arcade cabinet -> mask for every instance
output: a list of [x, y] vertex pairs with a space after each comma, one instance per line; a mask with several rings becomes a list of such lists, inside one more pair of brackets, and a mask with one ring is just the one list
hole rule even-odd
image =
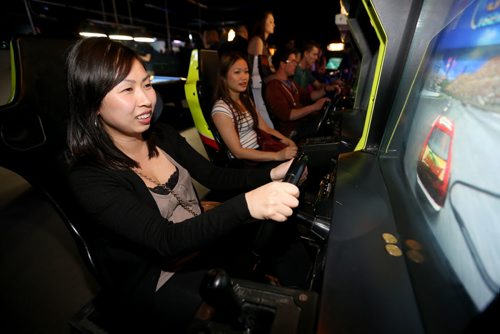
[[[500, 166], [500, 155], [494, 153], [500, 138], [500, 105], [498, 97], [500, 44], [500, 6], [493, 1], [465, 0], [388, 2], [381, 0], [366, 1], [344, 1], [354, 41], [367, 41], [368, 49], [360, 44], [358, 50], [369, 49], [372, 59], [367, 78], [373, 78], [356, 97], [362, 99], [358, 105], [365, 116], [362, 135], [354, 152], [339, 155], [332, 202], [333, 214], [320, 299], [317, 333], [485, 333], [485, 326], [491, 326], [490, 332], [499, 331], [500, 249], [497, 241], [500, 236], [500, 184], [495, 172]], [[350, 124], [344, 121], [342, 131]]]

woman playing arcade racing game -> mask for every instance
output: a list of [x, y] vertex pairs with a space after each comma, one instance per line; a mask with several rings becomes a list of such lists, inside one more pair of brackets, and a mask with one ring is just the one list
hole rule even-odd
[[[68, 144], [74, 160], [69, 178], [73, 191], [88, 217], [88, 229], [92, 232], [93, 244], [99, 244], [97, 259], [117, 305], [128, 312], [123, 318], [132, 329], [135, 324], [143, 331], [162, 330], [169, 332], [183, 332], [204, 302], [199, 294], [200, 284], [207, 269], [220, 265], [232, 275], [242, 274], [246, 257], [251, 251], [255, 233], [262, 220], [273, 220], [287, 226], [285, 222], [298, 204], [299, 190], [295, 185], [281, 181], [291, 162], [286, 162], [272, 169], [244, 170], [218, 168], [201, 156], [170, 126], [163, 124], [151, 124], [156, 98], [149, 76], [139, 58], [129, 47], [106, 38], [90, 38], [80, 40], [73, 45], [67, 57], [67, 70], [70, 101], [70, 117], [68, 129]], [[225, 202], [210, 211], [203, 212], [192, 184], [191, 176], [209, 188], [218, 190], [241, 189], [252, 189]], [[292, 258], [287, 257], [294, 240], [269, 256], [269, 263], [282, 263], [291, 260], [285, 276], [277, 268], [275, 273], [283, 284], [299, 285], [303, 282], [293, 280], [305, 271], [295, 253]]]

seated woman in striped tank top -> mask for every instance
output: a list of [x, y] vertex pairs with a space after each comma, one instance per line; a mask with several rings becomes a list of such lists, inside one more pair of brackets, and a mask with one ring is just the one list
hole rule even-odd
[[[297, 154], [297, 146], [293, 141], [274, 129], [270, 128], [256, 111], [255, 105], [248, 92], [249, 72], [247, 60], [241, 55], [236, 52], [229, 52], [222, 55], [220, 59], [220, 70], [216, 90], [216, 100], [211, 113], [213, 121], [217, 129], [233, 157], [237, 159], [254, 162], [284, 161], [292, 158]], [[275, 137], [283, 144], [284, 148], [278, 151], [262, 151], [258, 141], [257, 133], [260, 129]]]

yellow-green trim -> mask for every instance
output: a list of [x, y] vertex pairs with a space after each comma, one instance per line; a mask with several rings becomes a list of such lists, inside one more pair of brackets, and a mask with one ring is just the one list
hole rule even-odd
[[16, 67], [14, 51], [14, 46], [12, 40], [10, 43], [10, 56], [11, 74], [11, 78], [10, 95], [7, 103], [11, 103], [14, 99], [15, 94], [16, 90]]
[[362, 135], [354, 150], [361, 150], [366, 147], [368, 135], [370, 128], [377, 93], [380, 81], [380, 77], [385, 57], [387, 41], [387, 35], [373, 6], [370, 0], [362, 0], [363, 4], [368, 14], [371, 23], [375, 31], [380, 43], [373, 82], [370, 94], [370, 97], [367, 109]]
[[[391, 134], [387, 142], [384, 153], [389, 153], [389, 148], [391, 144], [395, 134], [399, 126], [402, 116], [406, 110], [409, 99], [412, 94], [414, 85], [418, 77], [422, 67], [424, 63], [427, 59], [427, 55], [429, 50], [430, 40], [426, 47], [424, 52], [422, 53], [422, 57], [420, 61], [419, 65], [416, 71], [411, 84], [400, 112], [397, 120], [394, 126], [393, 126]], [[445, 22], [444, 26], [448, 25], [460, 15], [461, 15], [462, 11], [458, 11], [452, 18]], [[472, 4], [472, 1], [468, 4], [468, 5]]]
[[194, 49], [191, 54], [190, 63], [187, 78], [185, 85], [185, 90], [186, 100], [188, 104], [195, 126], [201, 135], [214, 140], [214, 136], [209, 128], [202, 111], [199, 101], [197, 90], [197, 83], [199, 80], [199, 65], [198, 50]]
[[[407, 106], [407, 104], [413, 90], [413, 87], [416, 81], [421, 68], [424, 62], [425, 57], [422, 57], [415, 76], [414, 77], [411, 84], [402, 107], [395, 125], [386, 146], [385, 151], [384, 153], [388, 153], [388, 151], [394, 136], [399, 126], [399, 124]], [[425, 51], [423, 54], [425, 55], [429, 46], [428, 44]]]

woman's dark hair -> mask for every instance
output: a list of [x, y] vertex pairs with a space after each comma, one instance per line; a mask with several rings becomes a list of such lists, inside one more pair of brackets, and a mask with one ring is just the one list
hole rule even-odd
[[[106, 94], [127, 77], [132, 67], [133, 61], [137, 60], [142, 63], [138, 55], [130, 48], [118, 42], [105, 38], [86, 38], [76, 42], [69, 51], [66, 62], [67, 81], [70, 105], [70, 116], [67, 133], [69, 148], [75, 160], [96, 163], [110, 169], [124, 169], [138, 166], [137, 162], [131, 159], [115, 146], [111, 138], [104, 129], [98, 114], [99, 109]], [[144, 136], [148, 143], [150, 157], [158, 154], [154, 144], [154, 137], [145, 132]]]
[[265, 31], [266, 21], [268, 17], [268, 16], [273, 15], [272, 11], [265, 11], [254, 24], [252, 34], [252, 36], [259, 36], [264, 41], [265, 45], [267, 45], [267, 41], [265, 37]]
[[[220, 67], [215, 93], [216, 99], [222, 99], [231, 109], [235, 118], [235, 126], [239, 131], [240, 120], [244, 118], [245, 110], [241, 106], [231, 99], [227, 83], [227, 77], [230, 67], [242, 58], [248, 66], [247, 61], [243, 55], [236, 51], [229, 51], [221, 55], [219, 59]], [[249, 94], [249, 86], [247, 86], [246, 92], [240, 94], [240, 100], [248, 112], [250, 112], [254, 122], [254, 129], [258, 128], [258, 118], [255, 106], [252, 99]]]

